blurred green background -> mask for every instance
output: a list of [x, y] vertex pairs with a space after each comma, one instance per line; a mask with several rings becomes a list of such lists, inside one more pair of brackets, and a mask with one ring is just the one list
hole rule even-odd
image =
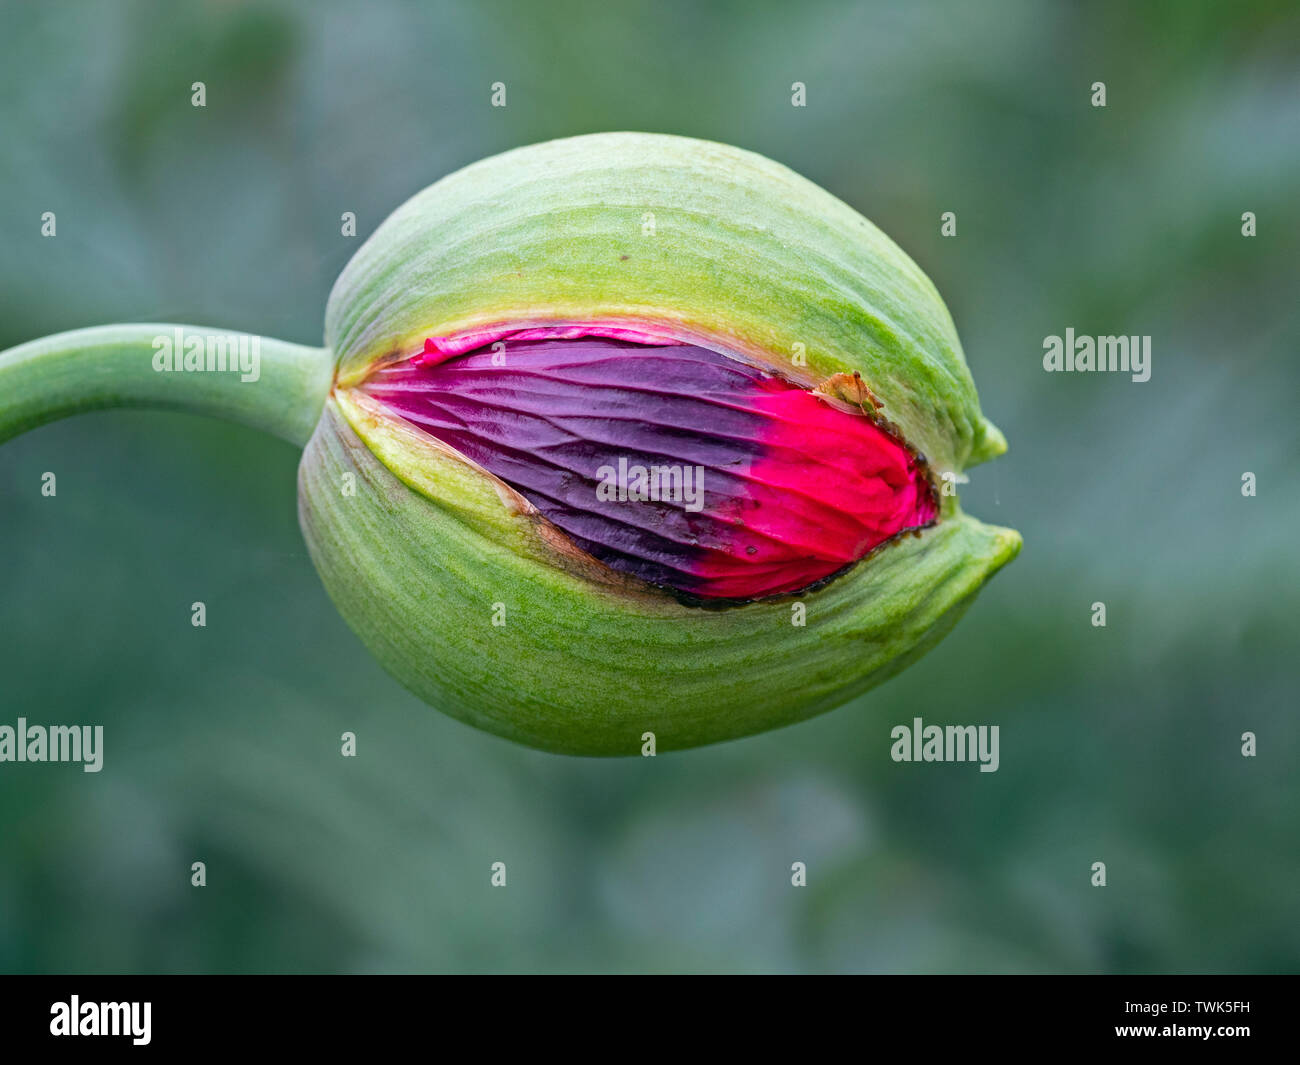
[[[962, 498], [973, 515], [1023, 531], [1025, 551], [920, 665], [858, 702], [798, 727], [723, 746], [644, 759], [596, 761], [537, 754], [432, 712], [379, 670], [327, 601], [296, 528], [294, 449], [236, 427], [162, 412], [100, 412], [41, 428], [0, 448], [0, 720], [105, 725], [105, 769], [0, 764], [0, 969], [8, 971], [1295, 971], [1300, 968], [1300, 728], [1297, 724], [1300, 328], [1300, 23], [1294, 3], [692, 3], [4, 3], [0, 43], [0, 347], [99, 322], [163, 320], [239, 328], [317, 345], [329, 286], [361, 241], [409, 194], [476, 158], [528, 142], [609, 128], [664, 131], [730, 142], [786, 163], [866, 213], [918, 260], [951, 305], [987, 412], [1012, 442], [1007, 457], [975, 470]], [[1001, 725], [1001, 769], [892, 763], [888, 729], [913, 718]], [[1043, 373], [1042, 338], [1071, 326], [1081, 333], [1153, 335], [1152, 380]], [[508, 888], [489, 888], [489, 864], [507, 862]], [[342, 731], [359, 734], [358, 758], [339, 757]], [[808, 862], [808, 887], [789, 886], [791, 861]], [[208, 887], [190, 888], [190, 862], [207, 862]], [[57, 212], [58, 238], [40, 237], [41, 212]], [[508, 84], [507, 108], [489, 107], [491, 82]], [[356, 211], [358, 239], [340, 236], [341, 212]], [[190, 627], [192, 601], [207, 602], [207, 629]], [[194, 80], [207, 83], [207, 109], [189, 106]], [[790, 106], [791, 82], [807, 83], [808, 107]], [[1092, 82], [1106, 82], [1108, 107], [1089, 106]], [[42, 472], [57, 472], [58, 497], [41, 497]], [[959, 235], [940, 237], [939, 214], [952, 210]], [[1257, 213], [1258, 237], [1241, 236], [1241, 212]], [[1107, 862], [1108, 887], [1089, 885], [1095, 860]], [[1241, 757], [1244, 730], [1258, 734], [1258, 757]], [[1258, 475], [1258, 497], [1241, 497], [1242, 472]], [[1092, 602], [1107, 603], [1108, 627], [1090, 625]]]

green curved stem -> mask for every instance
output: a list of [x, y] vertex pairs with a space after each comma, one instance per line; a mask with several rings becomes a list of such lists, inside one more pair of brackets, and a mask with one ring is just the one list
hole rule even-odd
[[176, 409], [213, 416], [261, 429], [302, 447], [312, 434], [332, 384], [334, 359], [329, 349], [309, 347], [245, 333], [190, 326], [145, 323], [109, 325], [66, 332], [35, 340], [0, 353], [0, 442], [47, 422], [88, 410], [116, 407], [138, 407]]

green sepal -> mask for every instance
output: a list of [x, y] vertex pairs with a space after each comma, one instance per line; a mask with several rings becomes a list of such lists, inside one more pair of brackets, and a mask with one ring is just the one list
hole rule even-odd
[[901, 670], [943, 638], [986, 580], [1019, 551], [1020, 535], [964, 516], [954, 506], [937, 527], [886, 544], [847, 573], [811, 593], [720, 610], [686, 607], [667, 595], [607, 578], [558, 550], [545, 522], [494, 477], [358, 396], [332, 396], [300, 466], [300, 518], [310, 553], [337, 608], [385, 668], [429, 705], [480, 728], [547, 751], [587, 755], [637, 754], [648, 731], [661, 751], [717, 742], [796, 722], [835, 707]]
[[907, 441], [925, 455], [935, 472], [957, 471], [1006, 451], [1003, 435], [983, 417], [952, 319], [931, 281], [898, 246], [857, 211], [782, 165], [730, 146], [675, 136], [609, 132], [548, 142], [490, 157], [442, 179], [397, 208], [350, 261], [332, 291], [326, 314], [326, 340], [339, 355], [339, 381], [354, 385], [375, 363], [420, 351], [424, 338], [506, 323], [611, 321], [657, 327], [675, 336], [774, 363], [810, 386], [833, 374], [859, 372]]

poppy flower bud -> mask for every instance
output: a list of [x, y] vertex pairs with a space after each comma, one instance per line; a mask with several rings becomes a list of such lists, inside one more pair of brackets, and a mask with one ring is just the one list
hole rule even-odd
[[[918, 267], [862, 216], [789, 170], [737, 148], [668, 136], [605, 134], [540, 144], [479, 162], [421, 192], [386, 221], [343, 271], [327, 309], [327, 342], [339, 359], [336, 387], [301, 467], [302, 524], [314, 558], [339, 609], [388, 669], [434, 706], [481, 727], [545, 749], [592, 754], [637, 753], [647, 731], [662, 749], [713, 742], [792, 722], [839, 704], [901, 668], [944, 634], [987, 578], [1019, 550], [1019, 535], [964, 516], [943, 477], [1006, 450], [1002, 436], [982, 415], [947, 308]], [[366, 490], [344, 498], [335, 486], [350, 471]]]

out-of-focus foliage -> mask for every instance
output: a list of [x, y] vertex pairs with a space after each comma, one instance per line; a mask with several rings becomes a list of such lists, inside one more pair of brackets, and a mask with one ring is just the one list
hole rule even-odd
[[[731, 142], [783, 161], [861, 209], [921, 262], [951, 306], [988, 413], [1013, 449], [962, 491], [971, 513], [1022, 530], [1026, 549], [925, 662], [861, 701], [808, 724], [743, 742], [651, 759], [594, 762], [539, 754], [471, 730], [426, 708], [380, 671], [329, 605], [297, 532], [292, 448], [235, 427], [158, 413], [104, 412], [42, 428], [0, 449], [0, 722], [104, 724], [105, 769], [0, 764], [0, 969], [25, 971], [468, 970], [1293, 971], [1300, 967], [1297, 482], [1300, 22], [1291, 3], [918, 4], [292, 3], [7, 3], [0, 11], [0, 345], [106, 321], [167, 320], [230, 326], [318, 344], [328, 287], [359, 242], [406, 196], [470, 160], [522, 143], [608, 128], [673, 132]], [[892, 763], [888, 730], [911, 719], [1001, 725], [1001, 769]], [[1081, 333], [1152, 335], [1152, 380], [1043, 373], [1042, 339], [1072, 326]], [[207, 862], [208, 887], [189, 887], [191, 861]], [[339, 757], [344, 730], [358, 733], [358, 758]], [[357, 213], [358, 240], [339, 235], [342, 212]], [[789, 886], [794, 860], [808, 862], [808, 887]], [[941, 212], [957, 212], [957, 237], [939, 236]], [[207, 603], [207, 629], [189, 626], [193, 601]], [[1089, 106], [1092, 82], [1107, 83], [1107, 108]], [[507, 862], [508, 887], [488, 887], [496, 860]], [[43, 211], [57, 213], [57, 238], [39, 236]], [[1257, 213], [1259, 236], [1241, 237], [1242, 211]], [[57, 472], [58, 496], [40, 496], [42, 472]], [[206, 82], [207, 108], [190, 107], [192, 82]], [[1258, 734], [1258, 758], [1240, 756], [1245, 730]], [[807, 83], [807, 108], [790, 106], [792, 82]], [[488, 106], [494, 81], [507, 84], [507, 107]], [[1242, 472], [1258, 475], [1258, 497], [1241, 497]], [[1089, 885], [1096, 860], [1107, 862], [1108, 887]], [[1107, 603], [1107, 628], [1090, 625], [1093, 602]]]

